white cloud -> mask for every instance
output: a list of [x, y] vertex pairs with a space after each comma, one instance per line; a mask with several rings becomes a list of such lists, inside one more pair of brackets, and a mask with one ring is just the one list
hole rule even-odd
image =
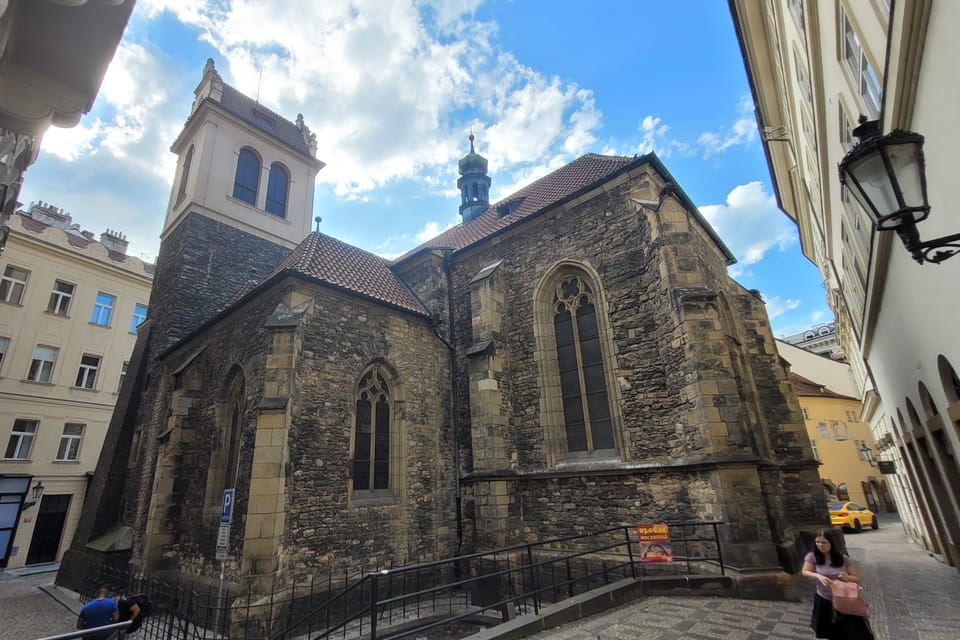
[[700, 135], [697, 141], [703, 149], [705, 158], [718, 154], [733, 146], [747, 144], [751, 142], [756, 136], [756, 124], [754, 120], [749, 118], [740, 118], [729, 128], [718, 133], [706, 132]]
[[698, 138], [698, 143], [702, 149], [704, 159], [720, 153], [734, 146], [750, 144], [757, 136], [757, 128], [753, 100], [747, 95], [742, 97], [738, 105], [739, 118], [730, 126], [715, 132], [704, 132]]
[[756, 264], [762, 260], [767, 252], [776, 247], [783, 250], [796, 241], [796, 230], [786, 217], [778, 208], [774, 197], [766, 192], [759, 181], [735, 187], [728, 195], [725, 204], [700, 206], [699, 209], [743, 265]]
[[441, 173], [444, 187], [455, 179], [453, 164], [463, 152], [469, 123], [461, 119], [464, 112], [480, 116], [473, 122], [478, 141], [487, 150], [492, 167], [507, 171], [560, 154], [568, 160], [588, 150], [602, 121], [591, 92], [556, 77], [548, 77], [520, 64], [512, 54], [496, 54], [491, 41], [497, 26], [476, 20], [474, 13], [481, 0], [395, 1], [385, 6], [380, 0], [310, 3], [282, 0], [266, 3], [250, 0], [192, 2], [173, 0], [146, 0], [137, 7], [149, 20], [166, 11], [193, 28], [218, 51], [218, 68], [226, 80], [251, 96], [257, 92], [268, 106], [291, 118], [300, 111], [319, 139], [318, 157], [328, 164], [317, 179], [332, 184], [338, 197], [352, 198], [398, 179]]
[[781, 316], [784, 314], [801, 306], [802, 301], [797, 299], [783, 299], [779, 296], [773, 296], [765, 300], [768, 316], [771, 320]]
[[444, 231], [456, 225], [455, 221], [443, 227], [438, 223], [434, 221], [428, 221], [420, 231], [415, 234], [414, 238], [418, 244], [425, 242], [435, 237]]
[[70, 128], [50, 127], [43, 136], [41, 143], [41, 154], [51, 154], [68, 161], [73, 161], [92, 153], [95, 149], [95, 142], [100, 136], [103, 127], [101, 121], [97, 120], [91, 125], [85, 127], [82, 123]]

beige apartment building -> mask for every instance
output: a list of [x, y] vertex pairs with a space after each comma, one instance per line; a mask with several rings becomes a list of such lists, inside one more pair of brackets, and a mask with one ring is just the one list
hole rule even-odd
[[122, 234], [108, 230], [97, 240], [92, 232], [82, 231], [63, 210], [41, 202], [11, 217], [9, 235], [0, 263], [0, 447], [0, 569], [58, 561], [69, 544], [83, 505], [89, 478], [94, 470], [135, 341], [137, 325], [145, 320], [154, 266], [126, 254], [127, 243]]
[[[893, 490], [905, 528], [931, 551], [960, 569], [960, 375], [960, 345], [953, 328], [959, 311], [960, 260], [948, 260], [960, 250], [960, 222], [954, 212], [960, 191], [955, 169], [960, 136], [955, 117], [960, 91], [954, 67], [960, 56], [960, 3], [950, 0], [840, 0], [833, 2], [806, 0], [729, 0], [756, 106], [757, 119], [780, 208], [797, 223], [804, 253], [821, 271], [834, 312], [840, 344], [852, 368], [863, 413], [877, 444], [876, 453]], [[839, 166], [872, 172], [867, 182], [840, 177]], [[876, 122], [876, 137], [854, 135], [860, 121]], [[899, 130], [923, 135], [921, 156], [914, 140]], [[855, 191], [858, 184], [870, 186], [866, 192]]]

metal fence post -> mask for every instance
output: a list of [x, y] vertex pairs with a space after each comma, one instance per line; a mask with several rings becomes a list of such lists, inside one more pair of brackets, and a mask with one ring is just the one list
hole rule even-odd
[[527, 543], [526, 547], [528, 564], [532, 590], [535, 614], [539, 614], [539, 588], [537, 582], [532, 553], [532, 545]]
[[720, 562], [721, 575], [725, 575], [725, 568], [724, 566], [722, 550], [719, 538], [718, 525], [717, 523], [713, 523], [714, 540], [717, 548], [718, 558], [719, 564]]
[[635, 580], [637, 577], [636, 567], [635, 567], [631, 541], [630, 534], [630, 527], [624, 526], [625, 537], [629, 561], [632, 576]]
[[370, 574], [371, 578], [370, 597], [371, 601], [370, 606], [371, 611], [370, 616], [370, 640], [376, 640], [377, 635], [377, 612], [378, 590], [378, 572], [374, 572]]

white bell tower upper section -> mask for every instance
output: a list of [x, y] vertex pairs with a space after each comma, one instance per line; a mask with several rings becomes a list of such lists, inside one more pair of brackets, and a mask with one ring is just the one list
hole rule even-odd
[[191, 211], [208, 217], [284, 246], [295, 247], [311, 232], [315, 177], [324, 164], [316, 158], [316, 138], [305, 125], [301, 114], [293, 123], [223, 82], [211, 58], [205, 65], [202, 79], [196, 89], [191, 114], [170, 150], [178, 156], [177, 168], [161, 238], [165, 238]]

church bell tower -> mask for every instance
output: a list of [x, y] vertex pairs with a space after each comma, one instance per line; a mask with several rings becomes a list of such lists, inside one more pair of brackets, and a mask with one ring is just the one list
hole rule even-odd
[[465, 223], [475, 219], [489, 208], [489, 189], [492, 181], [487, 174], [488, 160], [476, 152], [474, 146], [475, 137], [471, 132], [469, 136], [470, 148], [469, 153], [459, 160], [459, 173], [461, 177], [456, 181], [461, 193], [460, 215]]

